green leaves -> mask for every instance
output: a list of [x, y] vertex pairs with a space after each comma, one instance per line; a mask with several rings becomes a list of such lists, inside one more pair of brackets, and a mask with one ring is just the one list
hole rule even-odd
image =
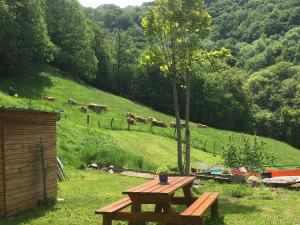
[[244, 135], [240, 137], [240, 144], [233, 141], [233, 136], [228, 136], [228, 142], [222, 148], [222, 157], [224, 161], [225, 166], [236, 169], [243, 166], [248, 167], [252, 169], [263, 169], [264, 165], [268, 165], [273, 164], [274, 158], [266, 153], [264, 149], [265, 143], [263, 142], [259, 142], [255, 136], [253, 140], [251, 140], [250, 136]]

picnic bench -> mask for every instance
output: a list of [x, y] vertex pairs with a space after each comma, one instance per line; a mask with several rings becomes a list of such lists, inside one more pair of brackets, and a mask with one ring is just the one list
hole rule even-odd
[[[213, 192], [206, 192], [196, 199], [192, 195], [191, 188], [196, 177], [169, 177], [169, 183], [165, 185], [161, 185], [157, 179], [152, 180], [143, 184], [129, 189], [122, 193], [128, 195], [128, 196], [105, 207], [95, 211], [96, 214], [103, 214], [103, 225], [112, 225], [112, 220], [129, 221], [129, 225], [134, 225], [138, 222], [158, 222], [168, 224], [184, 224], [203, 225], [203, 217], [205, 212], [210, 208], [213, 216], [218, 215], [218, 199], [219, 193]], [[176, 213], [172, 211], [172, 205], [185, 205], [188, 207], [181, 213]], [[142, 204], [154, 204], [155, 206], [154, 212], [145, 211], [141, 211]], [[184, 195], [183, 197], [174, 197], [175, 192], [182, 188]], [[121, 211], [129, 206], [131, 206], [131, 211]]]

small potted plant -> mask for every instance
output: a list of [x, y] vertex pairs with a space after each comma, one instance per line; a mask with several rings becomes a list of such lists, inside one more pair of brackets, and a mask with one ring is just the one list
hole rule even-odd
[[168, 182], [168, 176], [169, 170], [167, 166], [162, 166], [158, 168], [157, 167], [156, 174], [159, 175], [159, 180], [161, 184], [167, 184]]

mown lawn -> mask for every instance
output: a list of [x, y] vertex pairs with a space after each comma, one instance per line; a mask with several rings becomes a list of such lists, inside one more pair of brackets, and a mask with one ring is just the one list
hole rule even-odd
[[[146, 181], [145, 179], [121, 176], [117, 174], [112, 175], [97, 171], [87, 171], [73, 170], [68, 172], [70, 176], [70, 180], [59, 184], [58, 196], [65, 199], [65, 202], [58, 203], [52, 207], [38, 207], [13, 217], [0, 220], [0, 225], [43, 225], [47, 224], [52, 225], [91, 225], [102, 224], [101, 217], [94, 214], [95, 209], [106, 205], [122, 197], [121, 191]], [[300, 225], [300, 192], [262, 187], [253, 188], [244, 186], [227, 184], [222, 185], [206, 181], [200, 181], [200, 185], [193, 191], [196, 196], [206, 191], [217, 191], [221, 193], [219, 204], [220, 206], [220, 217], [216, 220], [211, 219], [207, 214], [205, 224], [218, 225]]]

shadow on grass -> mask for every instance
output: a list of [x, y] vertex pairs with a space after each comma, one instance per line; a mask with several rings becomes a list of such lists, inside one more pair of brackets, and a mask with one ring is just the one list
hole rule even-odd
[[4, 93], [8, 94], [8, 90], [10, 86], [11, 87], [15, 88], [19, 96], [19, 97], [23, 97], [31, 99], [37, 99], [42, 98], [44, 88], [48, 88], [53, 86], [53, 84], [50, 78], [39, 71], [43, 71], [40, 69], [28, 69], [25, 71], [19, 72], [8, 74], [7, 74], [3, 77], [1, 77], [0, 90]]
[[222, 199], [220, 202], [220, 206], [219, 206], [221, 211], [223, 215], [232, 214], [247, 214], [260, 211], [256, 206], [252, 205], [244, 205], [237, 202], [235, 203], [225, 199]]
[[58, 209], [56, 209], [54, 204], [50, 204], [52, 205], [43, 206], [45, 205], [38, 206], [32, 209], [27, 210], [23, 212], [21, 212], [16, 215], [0, 219], [0, 225], [12, 225], [27, 224], [34, 220], [44, 216], [47, 213], [51, 211], [52, 212], [56, 211]]

